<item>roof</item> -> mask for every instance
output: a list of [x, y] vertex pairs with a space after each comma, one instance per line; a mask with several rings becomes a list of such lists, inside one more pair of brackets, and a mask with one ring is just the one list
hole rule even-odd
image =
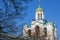
[[48, 25], [49, 24], [53, 26], [53, 27], [57, 27], [56, 26], [54, 22], [47, 22], [43, 25]]
[[40, 7], [38, 7], [38, 10], [37, 8], [36, 12], [38, 11], [42, 11], [44, 10]]

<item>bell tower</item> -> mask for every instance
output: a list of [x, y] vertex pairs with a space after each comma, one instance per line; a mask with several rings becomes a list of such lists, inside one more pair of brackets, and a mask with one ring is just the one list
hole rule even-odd
[[38, 7], [36, 11], [35, 18], [36, 21], [44, 20], [44, 12], [42, 8], [40, 6], [40, 0], [38, 2]]

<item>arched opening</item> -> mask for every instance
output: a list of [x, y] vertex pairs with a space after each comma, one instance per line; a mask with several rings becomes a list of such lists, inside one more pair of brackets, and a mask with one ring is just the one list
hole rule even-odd
[[28, 32], [28, 36], [31, 37], [31, 30], [29, 28]]
[[40, 20], [40, 15], [38, 13], [38, 20]]
[[41, 21], [42, 19], [42, 12], [41, 14]]
[[42, 20], [42, 13], [39, 14], [38, 12], [38, 20]]
[[35, 30], [35, 31], [37, 38], [40, 34], [40, 29], [38, 25], [36, 25]]
[[43, 31], [44, 31], [45, 37], [47, 37], [47, 28], [45, 27]]

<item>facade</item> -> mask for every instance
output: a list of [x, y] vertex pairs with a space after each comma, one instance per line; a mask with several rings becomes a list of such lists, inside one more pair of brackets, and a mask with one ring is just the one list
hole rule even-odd
[[27, 37], [30, 36], [34, 38], [38, 38], [42, 40], [57, 40], [57, 35], [56, 30], [57, 32], [56, 25], [52, 22], [47, 22], [49, 21], [45, 20], [44, 15], [44, 10], [39, 6], [36, 11], [35, 16], [35, 21], [32, 21], [31, 26], [29, 28], [26, 23], [24, 26], [23, 32], [23, 36]]

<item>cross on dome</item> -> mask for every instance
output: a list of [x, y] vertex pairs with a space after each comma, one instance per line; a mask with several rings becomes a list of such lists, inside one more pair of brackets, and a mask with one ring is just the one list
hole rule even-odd
[[44, 11], [43, 10], [40, 6], [40, 0], [38, 0], [38, 10], [37, 8], [36, 12], [40, 11]]

